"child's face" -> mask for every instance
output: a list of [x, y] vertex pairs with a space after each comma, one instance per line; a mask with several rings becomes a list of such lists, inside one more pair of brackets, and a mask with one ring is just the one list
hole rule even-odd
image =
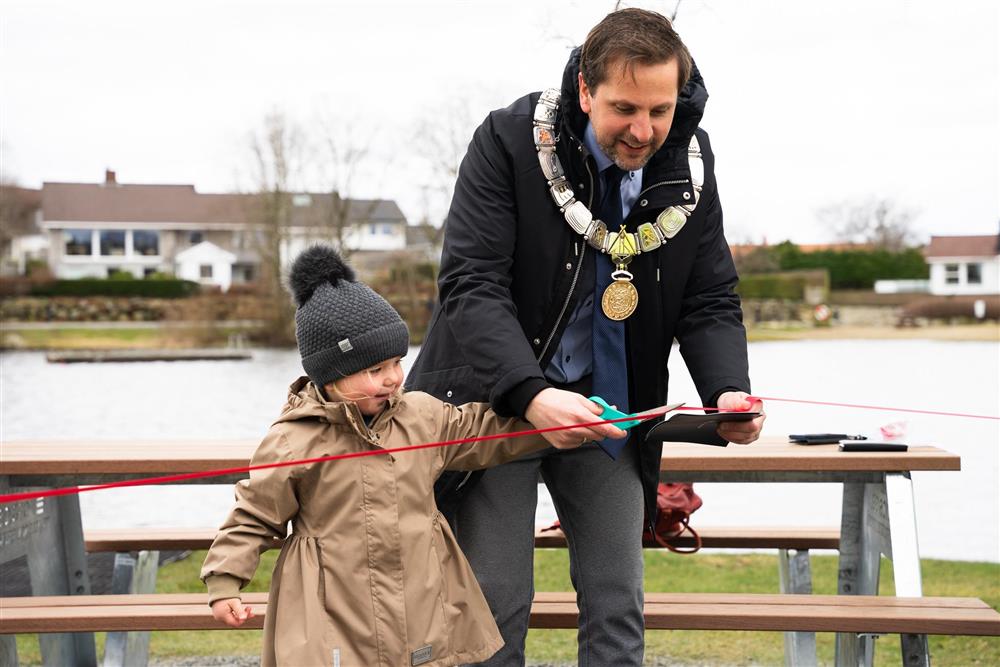
[[402, 384], [403, 376], [401, 357], [397, 356], [371, 367], [324, 386], [326, 392], [333, 400], [352, 401], [357, 404], [362, 414], [366, 416], [374, 416], [384, 408], [390, 396], [395, 393]]

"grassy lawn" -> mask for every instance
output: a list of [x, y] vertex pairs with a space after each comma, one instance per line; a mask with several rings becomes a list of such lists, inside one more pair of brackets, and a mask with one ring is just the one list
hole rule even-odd
[[906, 328], [867, 326], [840, 326], [818, 327], [807, 324], [772, 327], [768, 326], [749, 327], [747, 331], [749, 342], [799, 340], [841, 340], [848, 339], [909, 340], [982, 341], [993, 342], [1000, 341], [1000, 324], [992, 321], [977, 324], [933, 325]]
[[68, 327], [55, 329], [30, 329], [0, 332], [0, 349], [50, 350], [88, 350], [193, 348], [225, 346], [231, 333], [237, 330], [222, 328], [125, 328], [105, 329]]
[[[769, 554], [701, 554], [691, 557], [656, 551], [646, 551], [646, 591], [681, 592], [777, 592], [777, 560]], [[649, 631], [646, 635], [646, 662], [710, 665], [779, 665], [784, 662], [781, 633], [688, 631]], [[1000, 608], [1000, 564], [923, 560], [922, 567], [925, 596], [978, 596], [996, 608]], [[260, 631], [153, 632], [151, 657], [213, 655], [257, 654], [261, 640]], [[933, 664], [961, 666], [1000, 664], [1000, 637], [930, 637]], [[528, 663], [549, 663], [576, 664], [575, 630], [531, 630], [528, 637]], [[535, 565], [537, 591], [570, 591], [567, 550], [538, 550]], [[189, 559], [166, 566], [159, 573], [158, 592], [203, 592], [197, 575], [205, 552], [195, 552]], [[835, 556], [812, 557], [814, 592], [829, 595], [836, 592], [837, 563]], [[899, 665], [901, 660], [897, 636], [886, 636], [877, 641], [876, 665]], [[37, 639], [31, 636], [18, 636], [18, 649], [22, 664], [38, 664], [39, 658]], [[266, 591], [276, 552], [267, 552], [250, 590]], [[834, 635], [826, 633], [816, 636], [821, 664], [833, 664]], [[892, 594], [891, 564], [884, 562], [881, 593]], [[99, 635], [99, 655], [104, 637]]]

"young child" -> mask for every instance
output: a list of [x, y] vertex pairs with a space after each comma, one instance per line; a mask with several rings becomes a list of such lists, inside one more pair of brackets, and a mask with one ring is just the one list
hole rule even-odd
[[[475, 469], [494, 465], [549, 446], [539, 435], [259, 470], [236, 485], [236, 503], [209, 550], [201, 573], [215, 618], [237, 628], [254, 614], [240, 602], [239, 591], [253, 576], [261, 554], [276, 538], [284, 540], [271, 580], [261, 665], [449, 665], [480, 662], [494, 654], [503, 643], [475, 577], [434, 501], [433, 482], [444, 469]], [[408, 328], [389, 304], [355, 276], [330, 247], [314, 246], [296, 258], [289, 280], [298, 306], [295, 318], [298, 344], [306, 374], [290, 387], [287, 404], [252, 457], [252, 465], [406, 446], [531, 428], [523, 422], [498, 417], [486, 404], [449, 405], [421, 392], [403, 392], [400, 359], [408, 350]]]

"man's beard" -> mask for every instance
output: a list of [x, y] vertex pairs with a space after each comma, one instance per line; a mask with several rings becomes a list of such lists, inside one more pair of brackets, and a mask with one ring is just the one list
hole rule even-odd
[[627, 155], [623, 155], [619, 150], [619, 140], [632, 145], [641, 143], [636, 140], [630, 134], [625, 134], [612, 137], [610, 142], [603, 141], [598, 136], [598, 144], [607, 157], [608, 157], [620, 168], [626, 171], [631, 171], [642, 169], [656, 152], [662, 144], [658, 145], [651, 143], [646, 147], [646, 152], [638, 157], [632, 157]]

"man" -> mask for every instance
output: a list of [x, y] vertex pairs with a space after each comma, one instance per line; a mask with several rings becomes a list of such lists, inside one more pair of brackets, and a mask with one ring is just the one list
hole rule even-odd
[[[627, 9], [610, 14], [594, 28], [566, 66], [561, 93], [530, 94], [489, 115], [476, 132], [461, 168], [446, 225], [439, 283], [440, 300], [408, 384], [454, 403], [488, 399], [499, 413], [521, 415], [538, 428], [595, 422], [594, 405], [584, 397], [597, 393], [626, 412], [640, 412], [667, 402], [667, 358], [675, 337], [705, 405], [731, 409], [762, 409], [759, 403], [745, 400], [749, 391], [745, 337], [733, 263], [724, 235], [708, 137], [698, 126], [707, 96], [700, 75], [667, 19], [649, 11]], [[569, 542], [572, 580], [579, 596], [579, 665], [641, 665], [643, 653], [643, 597], [641, 535], [645, 521], [653, 521], [661, 446], [643, 441], [651, 421], [625, 435], [611, 425], [551, 432], [549, 442], [602, 441], [567, 453], [550, 450], [487, 471], [479, 478], [444, 479], [438, 490], [441, 509], [454, 514], [453, 524], [507, 643], [488, 665], [521, 665], [532, 594], [533, 534], [538, 477], [547, 484]], [[720, 434], [731, 442], [748, 443], [758, 438], [762, 418], [720, 426]]]

